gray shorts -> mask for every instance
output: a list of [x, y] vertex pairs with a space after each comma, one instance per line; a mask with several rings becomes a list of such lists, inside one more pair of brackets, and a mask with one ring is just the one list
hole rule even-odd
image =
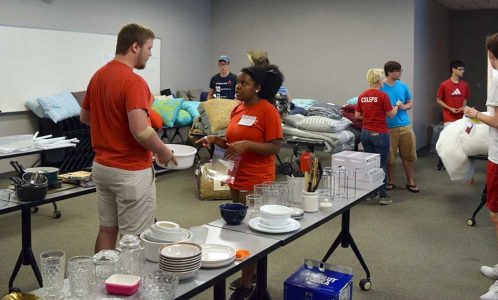
[[119, 227], [121, 234], [129, 234], [138, 235], [154, 223], [156, 207], [156, 191], [154, 170], [152, 168], [136, 171], [132, 171], [109, 167], [100, 164], [94, 161], [92, 173], [93, 179], [96, 186], [98, 201], [98, 207], [100, 226], [109, 227]]

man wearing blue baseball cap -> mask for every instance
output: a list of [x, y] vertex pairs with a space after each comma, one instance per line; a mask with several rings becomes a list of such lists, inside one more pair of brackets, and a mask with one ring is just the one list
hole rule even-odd
[[230, 59], [227, 55], [221, 55], [218, 59], [218, 63], [219, 73], [213, 76], [210, 81], [209, 90], [207, 99], [219, 98], [226, 99], [235, 99], [235, 88], [237, 80], [237, 76], [235, 74], [231, 73], [229, 69]]

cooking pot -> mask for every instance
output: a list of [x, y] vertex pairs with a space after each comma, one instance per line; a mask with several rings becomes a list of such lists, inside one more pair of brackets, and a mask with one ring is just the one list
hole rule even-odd
[[16, 186], [15, 192], [18, 199], [22, 201], [28, 201], [41, 200], [45, 199], [46, 193], [47, 195], [48, 188], [47, 184], [41, 185], [32, 185], [30, 184], [26, 186]]
[[49, 187], [50, 186], [54, 186], [58, 181], [58, 175], [59, 169], [54, 167], [37, 167], [33, 168], [28, 168], [24, 171], [34, 173], [40, 173], [46, 176], [47, 178]]

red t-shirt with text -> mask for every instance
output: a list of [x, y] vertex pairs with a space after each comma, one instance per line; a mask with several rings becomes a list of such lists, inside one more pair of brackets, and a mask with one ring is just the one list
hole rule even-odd
[[387, 94], [377, 89], [369, 89], [364, 92], [358, 97], [358, 101], [356, 107], [356, 111], [362, 113], [363, 117], [363, 128], [376, 132], [381, 133], [388, 133], [388, 130], [386, 118], [386, 113], [392, 110], [393, 108]]

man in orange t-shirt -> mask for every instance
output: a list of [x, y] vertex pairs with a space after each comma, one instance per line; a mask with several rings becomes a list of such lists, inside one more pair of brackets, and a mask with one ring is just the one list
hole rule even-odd
[[167, 148], [150, 126], [149, 112], [151, 93], [147, 84], [143, 78], [133, 72], [134, 68], [143, 69], [150, 56], [153, 45], [154, 33], [147, 27], [136, 24], [130, 24], [123, 27], [118, 34], [115, 58], [96, 72], [90, 81], [83, 103], [80, 117], [81, 121], [91, 127], [92, 146], [95, 152], [95, 158], [92, 172], [97, 191], [100, 226], [95, 246], [95, 252], [105, 249], [115, 249], [118, 233], [138, 235], [154, 222], [156, 194], [152, 161], [152, 153], [155, 153], [160, 163], [166, 164], [171, 160], [176, 164], [172, 151]]

